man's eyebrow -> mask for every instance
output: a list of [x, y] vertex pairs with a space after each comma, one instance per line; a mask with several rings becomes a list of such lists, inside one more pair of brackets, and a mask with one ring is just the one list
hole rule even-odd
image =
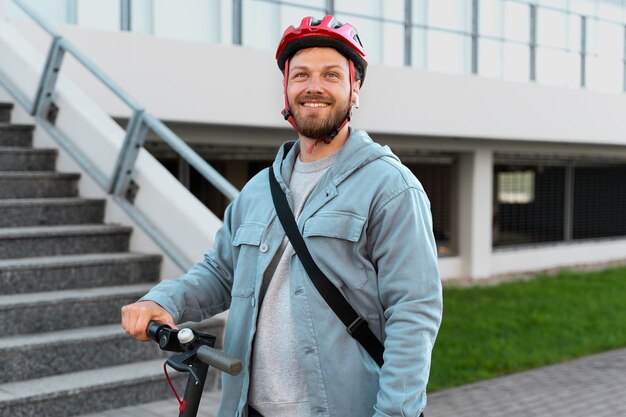
[[[297, 70], [308, 70], [309, 68], [308, 66], [304, 65], [297, 65], [292, 67], [290, 65], [289, 72], [291, 72]], [[340, 64], [331, 64], [323, 67], [322, 69], [327, 71], [328, 70], [336, 68], [342, 69]]]

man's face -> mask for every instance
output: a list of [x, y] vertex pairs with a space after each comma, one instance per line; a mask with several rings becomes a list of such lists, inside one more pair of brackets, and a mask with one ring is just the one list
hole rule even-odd
[[[332, 48], [315, 47], [298, 51], [290, 60], [287, 87], [287, 95], [289, 106], [299, 130], [303, 136], [314, 139], [325, 139], [340, 126], [353, 103], [349, 103], [350, 97], [350, 87], [349, 66], [348, 59]], [[358, 82], [355, 82], [354, 91], [358, 92]]]

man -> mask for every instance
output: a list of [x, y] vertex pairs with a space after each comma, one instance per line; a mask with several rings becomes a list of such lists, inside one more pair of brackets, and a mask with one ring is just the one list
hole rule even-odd
[[122, 326], [133, 336], [144, 341], [148, 321], [153, 320], [172, 325], [179, 322], [201, 320], [230, 308], [224, 343], [225, 352], [244, 361], [245, 369], [238, 377], [224, 376], [222, 401], [218, 415], [223, 417], [242, 416], [288, 417], [303, 416], [354, 417], [419, 416], [424, 409], [431, 354], [442, 315], [441, 290], [429, 203], [421, 185], [388, 149], [375, 144], [364, 131], [352, 131], [348, 122], [367, 71], [365, 53], [355, 29], [328, 16], [321, 20], [305, 17], [298, 28], [287, 28], [276, 53], [279, 68], [284, 72], [285, 116], [299, 134], [293, 147], [282, 146], [273, 165], [274, 176], [286, 195], [304, 240], [317, 266], [367, 322], [377, 339], [384, 343], [384, 364], [380, 368], [370, 355], [350, 334], [311, 282], [278, 220], [270, 192], [268, 170], [263, 170], [250, 181], [226, 211], [223, 227], [217, 233], [215, 247], [181, 279], [161, 282], [140, 301], [123, 308]]

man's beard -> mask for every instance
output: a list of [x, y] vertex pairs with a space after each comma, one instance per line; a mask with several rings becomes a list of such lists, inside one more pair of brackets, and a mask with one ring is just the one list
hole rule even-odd
[[[349, 105], [347, 104], [343, 109], [340, 107], [336, 107], [332, 112], [329, 117], [323, 118], [303, 117], [299, 111], [292, 113], [300, 134], [308, 138], [319, 140], [331, 139], [338, 133], [337, 130], [340, 127], [349, 111]], [[327, 102], [328, 100], [322, 96], [317, 95], [313, 96], [309, 95], [304, 97], [305, 99], [316, 100]], [[332, 104], [337, 104], [334, 100]], [[290, 107], [293, 108], [293, 107], [290, 103]]]

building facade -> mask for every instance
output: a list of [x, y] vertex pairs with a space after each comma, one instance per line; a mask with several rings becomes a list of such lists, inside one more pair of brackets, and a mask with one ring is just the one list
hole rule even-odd
[[[238, 188], [254, 174], [269, 165], [279, 144], [295, 136], [279, 114], [282, 104], [281, 78], [273, 59], [274, 49], [286, 25], [298, 23], [302, 16], [332, 14], [357, 26], [372, 64], [352, 126], [367, 130], [375, 140], [390, 147], [421, 181], [430, 198], [443, 278], [477, 278], [583, 264], [600, 263], [626, 259], [626, 2], [620, 0], [342, 0], [280, 1], [260, 0], [115, 0], [95, 2], [84, 0], [24, 1], [57, 25], [65, 37], [78, 46], [139, 101], [160, 118]], [[228, 201], [161, 142], [152, 137], [145, 147], [220, 217]], [[70, 61], [65, 71], [123, 125], [130, 115], [123, 104], [98, 89], [95, 83]], [[8, 0], [4, 0], [5, 15], [20, 25], [21, 12]], [[45, 42], [24, 23], [31, 39], [45, 50]]]

